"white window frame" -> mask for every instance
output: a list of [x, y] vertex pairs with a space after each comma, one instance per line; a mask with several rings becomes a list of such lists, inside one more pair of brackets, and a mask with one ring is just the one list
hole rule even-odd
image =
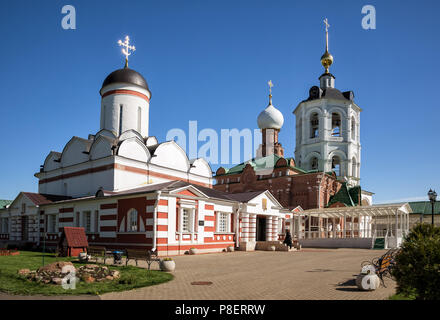
[[231, 222], [231, 215], [230, 213], [222, 212], [217, 212], [216, 217], [217, 215], [216, 222], [216, 233], [229, 233], [231, 232], [230, 228]]
[[54, 214], [50, 214], [48, 215], [47, 216], [48, 219], [47, 224], [47, 232], [50, 233], [56, 233], [56, 224], [57, 226], [56, 215]]
[[83, 214], [83, 225], [85, 232], [86, 233], [90, 233], [92, 231], [91, 228], [92, 223], [91, 211], [84, 211]]
[[[181, 223], [181, 232], [192, 232], [191, 223], [191, 210], [187, 208], [182, 208]], [[185, 220], [187, 220], [186, 222], [185, 224]]]
[[[229, 212], [225, 212], [217, 211], [216, 213], [216, 217], [215, 226], [216, 224], [215, 231], [217, 233], [231, 233], [231, 215]], [[220, 227], [222, 226], [222, 218], [225, 223], [224, 228]]]
[[[195, 231], [195, 207], [185, 206], [181, 206], [179, 210], [179, 232], [182, 233], [194, 233]], [[188, 212], [188, 228], [184, 230], [184, 211]]]
[[[128, 211], [127, 218], [127, 223], [128, 225], [127, 232], [138, 232], [139, 228], [138, 220], [139, 216], [139, 214], [136, 209], [131, 209]], [[133, 217], [135, 216], [135, 222], [133, 218]]]

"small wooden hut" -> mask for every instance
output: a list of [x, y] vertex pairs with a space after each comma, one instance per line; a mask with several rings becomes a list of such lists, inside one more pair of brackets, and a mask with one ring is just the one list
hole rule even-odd
[[84, 228], [80, 227], [63, 227], [62, 232], [58, 246], [58, 251], [61, 256], [78, 256], [82, 252], [87, 252], [88, 243]]

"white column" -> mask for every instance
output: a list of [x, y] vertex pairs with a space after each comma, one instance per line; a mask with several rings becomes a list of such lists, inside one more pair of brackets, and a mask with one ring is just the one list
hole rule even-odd
[[359, 212], [358, 217], [358, 238], [361, 238], [361, 216]]
[[272, 235], [273, 241], [278, 241], [279, 237], [279, 220], [280, 218], [276, 216], [273, 216], [272, 221]]
[[329, 233], [327, 232], [329, 232], [328, 228], [329, 224], [328, 222], [329, 218], [327, 216], [326, 221], [325, 236], [325, 238], [329, 238]]
[[302, 231], [303, 230], [302, 225], [303, 217], [300, 215], [299, 215], [296, 217], [297, 221], [297, 227], [298, 239], [304, 239], [304, 235]]
[[273, 218], [272, 216], [268, 216], [266, 219], [266, 241], [273, 241], [273, 227], [272, 222], [273, 224]]
[[344, 218], [343, 229], [343, 233], [342, 237], [345, 238], [346, 238], [346, 226], [347, 222], [346, 219], [346, 215], [344, 212]]
[[307, 238], [310, 239], [311, 237], [311, 232], [310, 234], [311, 228], [311, 216], [309, 213], [308, 218], [308, 233]]
[[250, 214], [249, 217], [249, 241], [256, 241], [256, 227], [257, 215], [255, 214]]
[[242, 241], [245, 242], [249, 242], [249, 214], [245, 213], [243, 213], [242, 216]]

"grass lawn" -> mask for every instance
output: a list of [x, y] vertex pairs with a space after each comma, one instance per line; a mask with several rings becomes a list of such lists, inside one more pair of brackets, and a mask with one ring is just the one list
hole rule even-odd
[[[110, 270], [118, 270], [122, 276], [118, 279], [110, 281], [96, 282], [88, 284], [82, 281], [76, 284], [76, 289], [63, 289], [61, 285], [37, 283], [37, 282], [28, 280], [24, 277], [17, 274], [18, 270], [26, 268], [31, 270], [35, 270], [42, 266], [42, 260], [43, 254], [39, 252], [20, 251], [20, 255], [12, 256], [0, 256], [0, 291], [8, 294], [31, 295], [39, 294], [44, 295], [71, 295], [90, 294], [95, 295], [108, 292], [121, 291], [158, 284], [172, 280], [174, 276], [169, 273], [160, 271], [149, 271], [145, 269], [132, 266], [115, 267], [108, 265]], [[57, 258], [54, 254], [44, 253], [44, 265], [58, 261], [72, 261], [76, 268], [85, 264], [75, 262], [76, 258], [62, 257]]]

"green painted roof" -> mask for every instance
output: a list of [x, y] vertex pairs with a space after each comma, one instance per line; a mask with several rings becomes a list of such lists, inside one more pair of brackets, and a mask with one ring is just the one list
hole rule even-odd
[[12, 203], [12, 200], [0, 200], [0, 209], [2, 209], [6, 207], [8, 205]]
[[360, 205], [359, 200], [360, 202], [361, 196], [360, 197], [361, 193], [362, 190], [360, 186], [357, 186], [350, 188], [346, 185], [348, 184], [344, 182], [341, 187], [340, 189], [335, 195], [331, 196], [327, 206], [328, 207], [333, 204], [338, 202], [342, 203], [346, 206], [355, 206]]
[[360, 205], [361, 195], [361, 188], [360, 186], [356, 186], [349, 189], [349, 193], [352, 200], [355, 205]]
[[340, 189], [335, 195], [331, 196], [327, 206], [329, 206], [335, 203], [339, 202], [344, 204], [347, 206], [355, 206], [355, 205], [352, 199], [348, 188], [346, 183], [343, 183]]
[[[432, 214], [432, 206], [430, 202], [431, 201], [419, 201], [417, 202], [408, 202], [414, 214]], [[438, 200], [434, 205], [434, 214], [440, 214], [440, 203]]]

